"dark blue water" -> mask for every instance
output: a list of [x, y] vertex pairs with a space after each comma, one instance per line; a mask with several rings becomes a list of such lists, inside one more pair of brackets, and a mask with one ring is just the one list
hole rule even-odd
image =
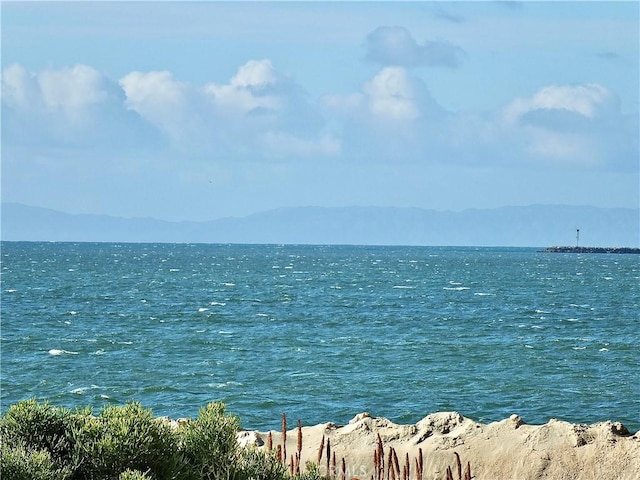
[[608, 255], [544, 254], [532, 249], [402, 247], [24, 243], [3, 242], [2, 247], [1, 408], [31, 396], [62, 406], [95, 406], [137, 399], [158, 415], [193, 416], [209, 401], [224, 401], [246, 428], [278, 428], [282, 411], [308, 425], [328, 421], [344, 423], [362, 410], [403, 423], [412, 423], [435, 411], [454, 410], [481, 422], [499, 420], [517, 412], [528, 423], [544, 423], [551, 417], [586, 424], [609, 419], [622, 422], [634, 431], [640, 428], [638, 361], [640, 357], [640, 268], [638, 255]]

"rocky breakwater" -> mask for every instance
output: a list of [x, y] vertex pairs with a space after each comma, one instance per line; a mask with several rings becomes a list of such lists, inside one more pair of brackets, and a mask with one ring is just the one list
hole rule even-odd
[[640, 248], [628, 247], [590, 247], [568, 246], [552, 246], [544, 249], [543, 252], [548, 253], [595, 253], [618, 254], [640, 254]]

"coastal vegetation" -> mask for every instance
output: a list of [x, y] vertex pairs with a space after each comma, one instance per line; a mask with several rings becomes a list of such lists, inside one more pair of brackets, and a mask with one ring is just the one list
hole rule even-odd
[[[201, 408], [197, 418], [176, 422], [163, 417], [154, 417], [151, 410], [134, 401], [122, 406], [107, 405], [96, 415], [89, 406], [72, 410], [31, 399], [12, 404], [0, 418], [0, 477], [9, 480], [291, 480], [346, 480], [346, 461], [331, 454], [331, 444], [323, 438], [318, 450], [318, 461], [301, 467], [302, 427], [300, 420], [297, 425], [297, 450], [288, 456], [286, 450], [286, 414], [282, 416], [282, 444], [274, 445], [273, 434], [269, 434], [266, 448], [260, 449], [255, 445], [241, 446], [238, 442], [239, 418], [227, 413], [224, 403], [211, 403]], [[410, 460], [407, 454], [402, 465], [392, 447], [386, 451], [379, 437], [379, 442], [373, 455], [375, 460], [374, 480], [423, 478], [423, 459], [420, 451], [419, 459]], [[456, 453], [458, 478], [462, 479], [462, 466]], [[468, 463], [464, 473], [465, 480], [472, 478]], [[454, 479], [451, 468], [446, 471], [446, 479]]]
[[266, 480], [287, 478], [286, 467], [273, 455], [238, 447], [236, 438], [239, 427], [239, 419], [226, 413], [224, 403], [211, 403], [201, 409], [196, 419], [174, 426], [165, 419], [154, 417], [151, 411], [134, 402], [121, 406], [107, 405], [95, 416], [90, 408], [71, 410], [32, 400], [26, 400], [10, 406], [0, 419], [0, 432], [2, 441], [0, 475], [3, 479], [24, 480], [139, 480], [143, 479], [228, 480]]

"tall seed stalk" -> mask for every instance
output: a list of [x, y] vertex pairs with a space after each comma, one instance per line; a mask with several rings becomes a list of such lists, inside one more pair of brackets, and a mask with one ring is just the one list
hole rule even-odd
[[283, 413], [281, 422], [282, 438], [283, 461], [286, 465], [287, 453], [286, 449], [287, 431], [287, 426], [286, 413]]

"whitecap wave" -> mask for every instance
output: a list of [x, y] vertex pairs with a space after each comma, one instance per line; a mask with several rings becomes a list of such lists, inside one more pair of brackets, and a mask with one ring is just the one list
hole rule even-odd
[[70, 355], [76, 355], [80, 354], [78, 352], [68, 351], [61, 349], [49, 349], [48, 353], [53, 356]]

